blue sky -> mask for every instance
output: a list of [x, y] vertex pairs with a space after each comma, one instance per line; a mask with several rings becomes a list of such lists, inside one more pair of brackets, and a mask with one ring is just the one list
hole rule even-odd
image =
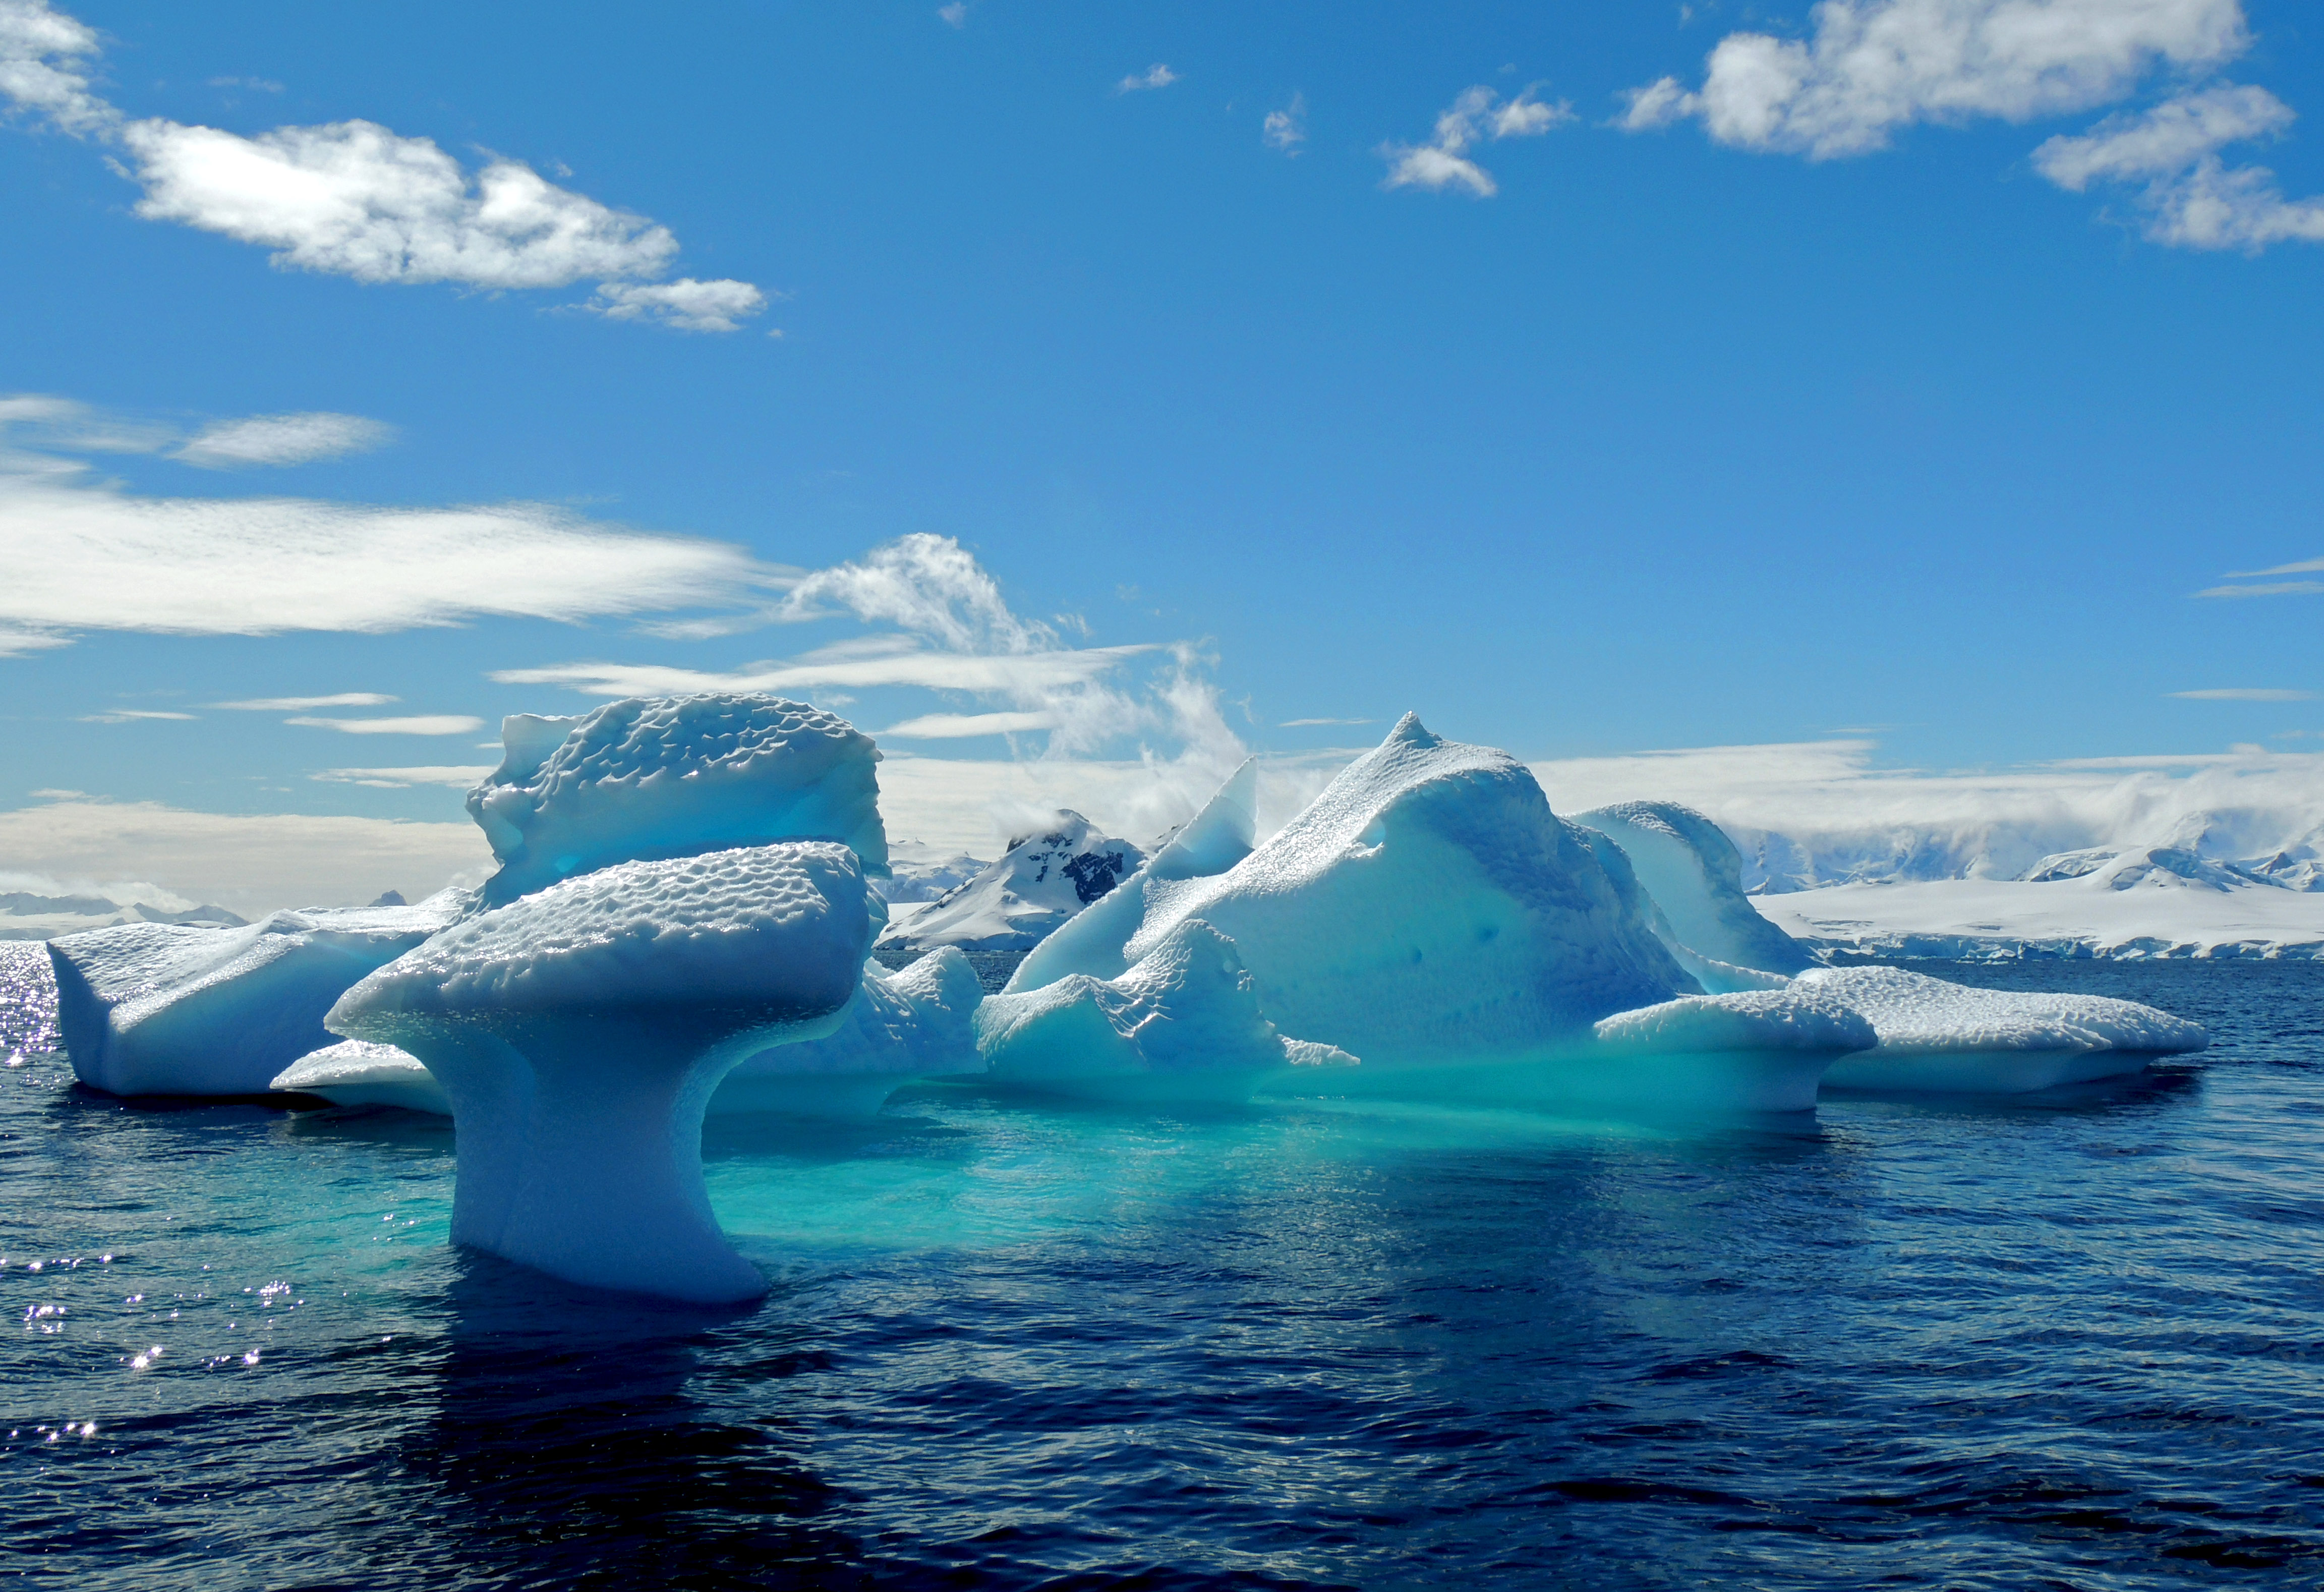
[[[101, 802], [203, 814], [458, 821], [457, 778], [389, 773], [492, 763], [462, 719], [585, 708], [606, 690], [781, 680], [876, 730], [1019, 726], [1014, 736], [906, 734], [920, 827], [948, 788], [979, 830], [1003, 780], [933, 760], [1048, 762], [1013, 791], [1130, 790], [1141, 747], [1194, 785], [1242, 747], [1284, 760], [1370, 741], [1407, 706], [1443, 732], [1548, 761], [1676, 747], [1870, 740], [1865, 764], [1937, 769], [2310, 746], [2323, 720], [2317, 561], [2324, 40], [2302, 7], [2248, 0], [1859, 0], [1854, 7], [1029, 5], [493, 8], [0, 3], [9, 248], [0, 253], [6, 437], [0, 699], [15, 751], [0, 770], [0, 872], [109, 871], [24, 815]], [[460, 187], [495, 167], [573, 236], [496, 233]], [[290, 190], [330, 162], [361, 236]], [[345, 695], [397, 700], [272, 711], [208, 705]], [[376, 734], [286, 719], [436, 721]]]

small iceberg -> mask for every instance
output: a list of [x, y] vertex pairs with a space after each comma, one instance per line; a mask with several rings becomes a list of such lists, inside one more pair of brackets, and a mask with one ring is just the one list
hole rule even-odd
[[794, 842], [601, 868], [465, 921], [366, 977], [340, 998], [327, 1018], [333, 1032], [408, 1051], [439, 1082], [453, 1109], [458, 1146], [452, 1237], [577, 1283], [705, 1302], [741, 1300], [764, 1292], [764, 1279], [724, 1240], [709, 1206], [700, 1167], [700, 1123], [712, 1093], [735, 1064], [775, 1044], [829, 1036], [860, 988], [874, 920], [861, 863], [848, 846]]
[[1877, 1033], [1877, 1046], [1834, 1063], [1824, 1081], [1831, 1087], [1875, 1091], [2015, 1094], [2136, 1073], [2156, 1056], [2201, 1051], [2209, 1041], [2201, 1026], [2138, 1003], [2111, 997], [1980, 990], [1891, 967], [1812, 969], [1800, 975], [1796, 986], [1825, 995], [1865, 1015]]
[[313, 1095], [339, 1106], [376, 1106], [450, 1116], [450, 1100], [426, 1066], [414, 1056], [394, 1046], [349, 1040], [309, 1053], [270, 1081], [273, 1091]]
[[786, 1043], [759, 1051], [739, 1063], [719, 1086], [707, 1106], [711, 1116], [767, 1112], [800, 1115], [853, 1117], [874, 1115], [896, 1089], [918, 1078], [982, 1071], [973, 1021], [984, 995], [977, 974], [961, 949], [945, 946], [891, 974], [874, 960], [864, 963], [861, 985], [835, 1031], [826, 1037]]

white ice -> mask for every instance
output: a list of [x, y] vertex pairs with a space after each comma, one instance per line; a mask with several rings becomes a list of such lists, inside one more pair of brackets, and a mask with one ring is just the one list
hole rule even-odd
[[699, 1158], [701, 1116], [715, 1088], [734, 1064], [776, 1043], [831, 1034], [860, 986], [873, 921], [861, 862], [846, 845], [798, 841], [604, 867], [462, 922], [349, 989], [327, 1019], [335, 1032], [404, 1049], [424, 1063], [450, 1097], [458, 1143], [452, 1237], [580, 1283], [706, 1302], [756, 1297], [764, 1280], [724, 1241], [706, 1199]]
[[48, 942], [58, 989], [60, 1029], [77, 1077], [85, 1084], [117, 1095], [243, 1095], [269, 1091], [276, 1075], [301, 1056], [333, 1042], [323, 1018], [341, 994], [367, 974], [424, 941], [470, 907], [466, 893], [449, 890], [416, 905], [276, 912], [257, 923], [234, 929], [133, 923], [72, 935]]
[[1379, 747], [1344, 770], [1304, 813], [1225, 872], [1146, 884], [1140, 919], [1124, 941], [1112, 938], [1123, 925], [1083, 917], [1061, 930], [1030, 977], [1021, 967], [1010, 992], [1028, 993], [1050, 976], [1134, 965], [1181, 923], [1196, 917], [1231, 940], [1252, 979], [1259, 1010], [1283, 1032], [1360, 1056], [1365, 1070], [1521, 1054], [1585, 1032], [1600, 1017], [1702, 991], [1652, 934], [1634, 899], [1626, 899], [1579, 835], [1555, 818], [1532, 773], [1503, 752], [1441, 740], [1407, 714]]
[[975, 1023], [980, 1047], [995, 1079], [1040, 1090], [1112, 1099], [1240, 1098], [1287, 1067], [1352, 1066], [1354, 1059], [1327, 1045], [1288, 1041], [1266, 1016], [1233, 942], [1201, 920], [1182, 920], [1132, 967], [1110, 981], [1073, 973], [1032, 992], [989, 996], [977, 1010]]
[[1572, 820], [1606, 834], [1619, 846], [1677, 941], [1704, 958], [1765, 974], [1794, 975], [1814, 964], [1812, 954], [1758, 913], [1742, 888], [1742, 857], [1729, 837], [1705, 815], [1674, 802], [1629, 801], [1572, 815]]
[[1024, 949], [1038, 944], [1059, 926], [1105, 896], [1145, 862], [1145, 851], [1132, 843], [1107, 836], [1076, 812], [1060, 810], [1039, 831], [1012, 840], [1003, 856], [918, 912], [898, 911], [881, 944], [921, 949], [947, 945], [983, 950]]
[[1820, 1082], [1843, 1056], [1874, 1047], [1878, 1039], [1870, 1021], [1832, 995], [1809, 986], [1684, 997], [1606, 1018], [1594, 1026], [1595, 1051], [1577, 1056], [1554, 1077], [1556, 1093], [1628, 1105], [1654, 1104], [1697, 1109], [1784, 1112], [1813, 1108]]
[[2155, 1055], [2203, 1050], [2209, 1037], [2200, 1026], [2143, 1004], [2110, 997], [1982, 990], [1892, 967], [1813, 968], [1800, 976], [1795, 986], [1826, 995], [1865, 1015], [1879, 1035], [1877, 1049], [1836, 1062], [1824, 1079], [1831, 1087], [1914, 1092], [2019, 1093], [2137, 1072]]
[[857, 1116], [875, 1113], [894, 1090], [916, 1078], [982, 1072], [973, 1019], [984, 995], [977, 975], [963, 951], [948, 947], [937, 949], [892, 974], [873, 960], [864, 963], [860, 987], [835, 1032], [824, 1038], [787, 1043], [751, 1055], [727, 1074], [707, 1106], [713, 1116], [764, 1111], [808, 1115]]
[[447, 1116], [452, 1114], [449, 1098], [422, 1061], [395, 1046], [349, 1040], [308, 1053], [270, 1081], [272, 1090], [317, 1096], [341, 1106], [382, 1106]]
[[875, 877], [887, 868], [886, 840], [877, 804], [876, 750], [871, 739], [840, 718], [807, 705], [769, 696], [724, 694], [613, 701], [576, 720], [518, 715], [503, 721], [504, 761], [468, 795], [467, 807], [503, 866], [484, 889], [487, 904], [499, 905], [559, 880], [622, 861], [665, 858], [790, 839], [823, 839], [848, 845]]

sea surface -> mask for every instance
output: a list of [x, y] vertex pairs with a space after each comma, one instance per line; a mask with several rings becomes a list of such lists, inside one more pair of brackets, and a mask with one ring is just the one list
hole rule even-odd
[[1206, 1115], [1047, 1108], [929, 1088], [853, 1133], [718, 1125], [705, 1148], [716, 1208], [778, 1285], [755, 1309], [708, 1314], [579, 1292], [446, 1244], [454, 1152], [447, 1126], [406, 1114], [114, 1100], [76, 1088], [50, 1024], [37, 946], [0, 949], [0, 1583], [80, 1588], [537, 1587], [2096, 1588], [2324, 1586], [2324, 968], [2311, 963], [1914, 965], [1971, 984], [2120, 994], [2203, 1021], [2215, 1048], [2126, 1082], [2019, 1102], [1829, 1098], [1813, 1117], [1750, 1124], [1578, 1122], [1514, 1111], [1292, 1100]]

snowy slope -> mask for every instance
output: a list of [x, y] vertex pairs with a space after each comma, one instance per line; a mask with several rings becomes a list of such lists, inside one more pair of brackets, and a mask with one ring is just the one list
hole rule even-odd
[[1001, 857], [917, 912], [895, 912], [880, 944], [923, 950], [946, 945], [982, 950], [1028, 949], [1091, 902], [1102, 898], [1144, 864], [1147, 853], [1133, 843], [1105, 836], [1078, 813], [1061, 810], [1047, 830], [1013, 840]]
[[2118, 856], [2085, 874], [2016, 881], [1959, 879], [1851, 884], [1754, 898], [1760, 912], [1785, 932], [1819, 947], [1905, 957], [2006, 958], [2027, 953], [2124, 958], [2263, 956], [2324, 958], [2324, 893], [2248, 882], [2218, 883], [2227, 869], [2200, 869], [2194, 879], [2153, 863], [2148, 852]]

